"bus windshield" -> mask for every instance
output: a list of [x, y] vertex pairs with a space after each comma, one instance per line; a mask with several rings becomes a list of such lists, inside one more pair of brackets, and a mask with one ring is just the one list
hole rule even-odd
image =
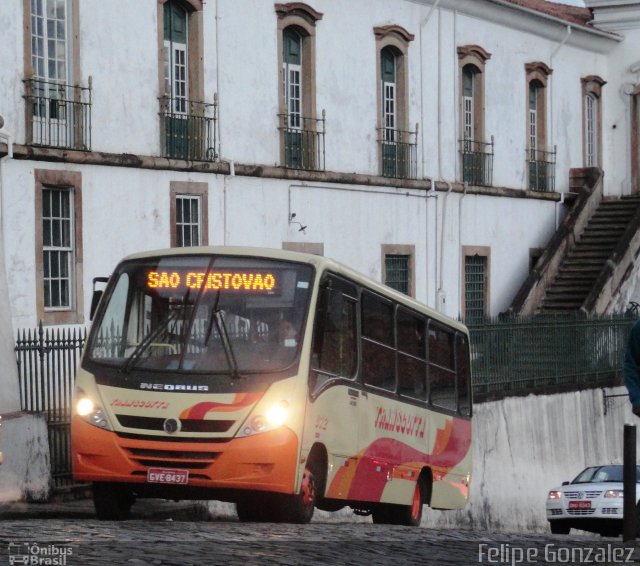
[[305, 317], [312, 287], [313, 267], [291, 262], [249, 257], [192, 255], [188, 256], [172, 256], [124, 262], [116, 271], [87, 346], [87, 356], [94, 362], [120, 368], [124, 372], [141, 369], [169, 372], [181, 371], [230, 374], [281, 371], [297, 361]]

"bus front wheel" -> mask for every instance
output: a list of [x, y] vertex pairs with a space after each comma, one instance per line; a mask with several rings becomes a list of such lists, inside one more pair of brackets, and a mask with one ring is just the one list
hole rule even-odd
[[96, 514], [99, 520], [124, 520], [130, 517], [131, 508], [135, 500], [133, 493], [117, 484], [95, 482], [93, 485], [93, 497]]
[[314, 460], [309, 460], [304, 471], [300, 492], [295, 495], [284, 496], [281, 509], [282, 515], [283, 522], [305, 524], [310, 522], [313, 515], [321, 486], [321, 474], [319, 466]]

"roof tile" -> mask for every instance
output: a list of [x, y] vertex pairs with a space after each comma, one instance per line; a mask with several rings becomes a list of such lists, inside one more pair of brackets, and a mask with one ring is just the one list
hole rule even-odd
[[568, 22], [586, 26], [593, 18], [591, 10], [587, 8], [557, 3], [544, 0], [506, 0], [510, 3], [537, 11], [552, 16], [562, 19]]

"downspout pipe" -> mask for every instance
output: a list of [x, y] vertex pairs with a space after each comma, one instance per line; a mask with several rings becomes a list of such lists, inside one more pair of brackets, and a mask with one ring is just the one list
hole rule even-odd
[[[11, 306], [8, 296], [8, 283], [5, 264], [5, 248], [3, 196], [4, 196], [4, 163], [9, 159], [13, 159], [13, 141], [9, 134], [0, 131], [0, 140], [7, 144], [8, 154], [0, 159], [0, 363], [4, 368], [0, 375], [0, 389], [3, 393], [0, 397], [0, 414], [20, 411], [19, 383], [17, 369], [15, 362], [13, 326], [12, 321]], [[0, 129], [5, 121], [0, 116]]]
[[[466, 180], [464, 183], [463, 193], [459, 200], [458, 205], [458, 241], [459, 255], [458, 269], [460, 270], [459, 279], [461, 282], [461, 286], [463, 285], [463, 281], [464, 273], [462, 259], [463, 261], [462, 248], [462, 207], [463, 201], [467, 194], [468, 187], [468, 183]], [[462, 320], [463, 313], [459, 311], [459, 318]]]
[[[425, 110], [425, 89], [423, 73], [424, 61], [423, 29], [430, 20], [435, 10], [438, 6], [441, 0], [436, 0], [431, 6], [425, 18], [420, 22], [419, 31], [420, 59], [420, 86], [421, 90], [420, 111], [420, 120], [422, 125], [421, 140], [421, 166], [422, 178], [426, 178], [426, 161], [425, 138], [425, 130], [426, 130], [424, 122]], [[438, 29], [438, 43], [440, 43], [440, 32]]]
[[[553, 75], [549, 75], [548, 79], [550, 83], [549, 109], [550, 129], [550, 139], [551, 143], [548, 144], [549, 148], [555, 144], [554, 114], [553, 110], [554, 94], [554, 82]], [[553, 60], [568, 40], [572, 33], [572, 26], [567, 24], [565, 34], [550, 56], [550, 65], [553, 69]]]
[[452, 190], [452, 183], [445, 181], [448, 188], [446, 194], [444, 195], [440, 235], [440, 251], [438, 261], [438, 265], [439, 285], [437, 293], [436, 305], [436, 309], [441, 312], [444, 312], [444, 305], [446, 298], [443, 286], [443, 270], [444, 248], [445, 231], [446, 227], [447, 204], [448, 198]]

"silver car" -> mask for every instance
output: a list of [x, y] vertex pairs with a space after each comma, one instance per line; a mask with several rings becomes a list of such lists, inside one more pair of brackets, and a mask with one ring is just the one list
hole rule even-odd
[[[585, 468], [572, 482], [565, 482], [559, 487], [553, 489], [549, 492], [546, 504], [546, 512], [552, 534], [568, 534], [572, 528], [598, 533], [604, 536], [617, 536], [622, 533], [623, 505], [623, 465], [606, 465]], [[640, 465], [636, 471], [637, 481], [640, 481]], [[638, 500], [638, 492], [636, 488], [636, 503]]]

